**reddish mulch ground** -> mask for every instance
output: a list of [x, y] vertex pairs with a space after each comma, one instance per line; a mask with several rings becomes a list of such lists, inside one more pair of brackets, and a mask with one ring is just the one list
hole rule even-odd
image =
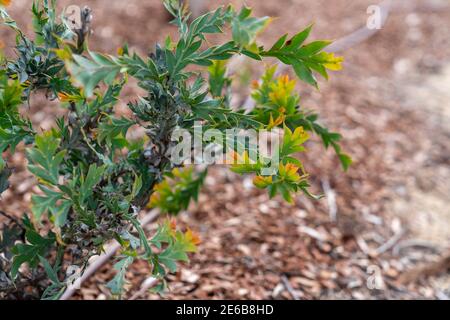
[[[213, 168], [199, 201], [179, 217], [182, 225], [188, 225], [200, 233], [203, 241], [197, 254], [175, 275], [169, 277], [170, 292], [163, 298], [290, 299], [296, 296], [302, 299], [359, 299], [366, 298], [383, 299], [444, 298], [450, 295], [450, 277], [446, 270], [431, 271], [432, 276], [418, 279], [413, 276], [401, 285], [399, 276], [440, 259], [450, 247], [450, 187], [448, 183], [450, 176], [450, 49], [450, 8], [436, 9], [427, 5], [425, 1], [418, 1], [420, 8], [405, 8], [392, 14], [387, 24], [375, 37], [343, 53], [346, 59], [346, 70], [333, 75], [329, 83], [321, 83], [321, 92], [312, 92], [309, 87], [300, 86], [303, 106], [319, 110], [327, 124], [345, 136], [344, 147], [354, 158], [355, 164], [346, 175], [342, 172], [332, 152], [324, 153], [319, 143], [310, 143], [309, 153], [302, 156], [316, 191], [320, 192], [327, 180], [336, 194], [339, 222], [331, 223], [327, 200], [313, 202], [300, 196], [292, 207], [279, 199], [269, 200], [267, 195], [252, 188], [251, 180], [228, 173], [224, 167]], [[315, 24], [314, 37], [339, 38], [364, 24], [371, 1], [323, 0], [258, 1], [245, 1], [255, 9], [257, 15], [279, 16], [263, 36], [263, 42], [272, 43], [279, 34], [298, 30], [314, 20]], [[100, 0], [88, 2], [95, 12], [95, 33], [90, 42], [92, 49], [112, 52], [125, 41], [143, 53], [175, 29], [165, 24], [167, 19], [159, 2], [130, 0], [125, 3]], [[11, 180], [13, 186], [0, 201], [0, 209], [19, 214], [28, 210], [29, 202], [35, 183], [26, 172], [23, 154], [19, 153], [11, 159], [17, 172]], [[86, 283], [76, 299], [105, 299], [108, 295], [105, 285], [114, 273], [109, 263]], [[31, 109], [33, 121], [45, 128], [52, 126], [56, 107], [35, 96]], [[130, 297], [148, 275], [148, 266], [136, 263], [128, 273]], [[390, 249], [376, 257], [367, 253], [385, 244], [401, 228], [406, 232]], [[21, 13], [27, 1], [15, 0], [11, 12], [21, 22], [26, 21]], [[373, 279], [381, 280], [381, 290], [369, 289]], [[83, 1], [60, 1], [61, 5], [78, 4]], [[12, 36], [2, 30], [0, 34], [10, 41]], [[149, 293], [140, 297], [155, 299], [159, 297]], [[127, 91], [127, 96], [133, 96], [136, 91], [132, 88]], [[287, 281], [292, 288], [291, 292], [285, 288]], [[374, 279], [367, 271], [375, 271]]]

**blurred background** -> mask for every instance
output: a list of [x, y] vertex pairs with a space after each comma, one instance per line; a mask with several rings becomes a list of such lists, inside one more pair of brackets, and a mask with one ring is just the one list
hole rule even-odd
[[[242, 178], [221, 167], [212, 168], [199, 201], [179, 216], [180, 223], [200, 232], [202, 240], [199, 252], [176, 274], [169, 277], [170, 292], [163, 298], [286, 299], [410, 299], [414, 298], [447, 299], [450, 295], [449, 255], [450, 239], [450, 0], [394, 0], [387, 23], [372, 37], [341, 52], [345, 59], [344, 71], [332, 74], [329, 82], [320, 81], [320, 92], [302, 84], [298, 86], [304, 107], [318, 111], [327, 125], [344, 136], [344, 148], [355, 161], [348, 173], [343, 173], [333, 152], [324, 153], [319, 141], [308, 144], [309, 152], [301, 155], [316, 192], [324, 192], [327, 198], [314, 202], [300, 195], [291, 206], [276, 198], [271, 200], [252, 186], [251, 178]], [[176, 35], [176, 28], [168, 24], [169, 17], [159, 0], [58, 0], [61, 9], [69, 5], [88, 5], [94, 11], [93, 34], [89, 41], [90, 50], [113, 53], [125, 42], [141, 54], [151, 51], [157, 41], [163, 43], [167, 34]], [[260, 37], [262, 43], [269, 45], [284, 33], [294, 34], [314, 21], [313, 38], [338, 39], [364, 26], [368, 18], [367, 9], [376, 0], [249, 0], [244, 3], [254, 8], [255, 15], [275, 17], [269, 28]], [[9, 160], [16, 170], [11, 179], [12, 188], [5, 192], [0, 202], [0, 209], [19, 215], [29, 210], [30, 194], [35, 191], [35, 182], [26, 171], [23, 153], [19, 152]], [[77, 294], [75, 298], [104, 299], [109, 295], [105, 285], [114, 275], [110, 264], [102, 268]], [[51, 127], [56, 116], [64, 113], [42, 97], [33, 95], [30, 112], [32, 120], [43, 128]], [[263, 71], [242, 60], [234, 77], [238, 81], [236, 101], [245, 101], [252, 79], [258, 79]], [[30, 15], [31, 0], [12, 0], [9, 12], [21, 27], [31, 29]], [[130, 294], [137, 291], [148, 275], [148, 266], [136, 263], [128, 274]], [[196, 14], [223, 4], [243, 5], [244, 1], [192, 1]], [[0, 28], [0, 38], [9, 56], [13, 56], [14, 34], [4, 26]], [[132, 86], [125, 90], [120, 107], [125, 109], [128, 100], [140, 93]], [[158, 298], [148, 292], [137, 298]]]

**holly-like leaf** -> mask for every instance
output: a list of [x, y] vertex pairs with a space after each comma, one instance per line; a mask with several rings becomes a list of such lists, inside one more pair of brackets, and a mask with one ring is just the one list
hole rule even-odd
[[23, 119], [18, 110], [19, 105], [22, 103], [22, 97], [23, 89], [18, 80], [9, 80], [4, 71], [0, 71], [0, 153], [8, 149], [14, 154], [17, 145], [22, 141], [26, 139], [33, 134], [30, 129], [31, 125], [28, 121]]
[[233, 39], [236, 44], [242, 48], [245, 48], [254, 43], [257, 34], [263, 30], [267, 25], [270, 21], [270, 17], [260, 17], [262, 18], [251, 17], [252, 9], [248, 7], [244, 6], [239, 13], [233, 18], [232, 23], [232, 33]]
[[177, 272], [177, 263], [181, 261], [182, 262], [188, 262], [189, 260], [187, 253], [196, 251], [196, 245], [198, 241], [196, 236], [193, 236], [192, 231], [188, 231], [185, 233], [177, 232], [174, 242], [166, 248], [163, 252], [158, 255], [158, 261], [169, 269], [170, 272]]
[[71, 200], [63, 199], [58, 206], [51, 208], [52, 217], [51, 217], [53, 222], [54, 222], [56, 228], [60, 228], [66, 224], [68, 214], [73, 204]]
[[126, 137], [127, 132], [130, 127], [135, 124], [135, 121], [123, 117], [119, 119], [112, 117], [108, 117], [108, 121], [100, 123], [98, 138], [100, 142], [105, 140], [109, 143], [111, 143], [113, 139], [120, 135]]
[[85, 94], [88, 98], [92, 96], [97, 85], [101, 82], [111, 85], [113, 81], [121, 70], [124, 71], [123, 67], [115, 58], [98, 53], [90, 52], [91, 60], [79, 55], [73, 55], [73, 60], [67, 60], [66, 63], [68, 69], [74, 79], [85, 90]]
[[275, 57], [284, 63], [292, 66], [297, 76], [303, 81], [316, 87], [318, 86], [314, 71], [328, 79], [327, 69], [335, 71], [342, 69], [343, 57], [336, 57], [333, 53], [322, 52], [326, 47], [331, 44], [331, 41], [321, 40], [305, 44], [304, 43], [311, 31], [311, 25], [297, 34], [288, 41], [286, 35], [282, 36], [269, 50], [260, 52], [261, 56]]
[[159, 249], [161, 249], [163, 244], [165, 243], [167, 244], [171, 242], [174, 236], [176, 231], [176, 227], [175, 220], [170, 221], [166, 220], [164, 223], [159, 226], [156, 232], [156, 233], [150, 241], [153, 245]]
[[27, 157], [30, 163], [27, 167], [33, 174], [44, 182], [54, 185], [58, 184], [60, 164], [61, 164], [67, 151], [63, 150], [57, 153], [60, 143], [60, 139], [56, 138], [53, 131], [49, 131], [35, 138], [36, 146], [27, 150]]
[[26, 215], [23, 220], [23, 224], [26, 230], [26, 237], [27, 243], [20, 243], [15, 245], [12, 251], [14, 255], [13, 262], [11, 268], [11, 275], [12, 279], [16, 279], [20, 266], [24, 263], [29, 263], [31, 267], [35, 267], [39, 262], [39, 256], [45, 257], [47, 253], [50, 248], [55, 242], [55, 236], [53, 233], [49, 233], [46, 237], [41, 236], [35, 229]]
[[79, 189], [80, 199], [80, 203], [84, 203], [93, 193], [93, 189], [101, 180], [106, 168], [105, 166], [98, 167], [96, 166], [98, 165], [94, 164], [90, 166], [87, 174], [86, 177], [82, 176], [81, 179], [81, 184]]
[[123, 291], [123, 288], [126, 282], [125, 277], [126, 271], [129, 266], [133, 263], [134, 259], [133, 257], [125, 257], [114, 265], [114, 269], [118, 271], [117, 273], [111, 281], [107, 283], [107, 287], [110, 289], [112, 294], [115, 295], [121, 295]]
[[57, 207], [56, 203], [63, 198], [63, 194], [59, 192], [50, 189], [46, 187], [41, 185], [40, 187], [44, 194], [44, 196], [32, 195], [31, 201], [32, 199], [32, 210], [34, 217], [37, 221], [41, 221], [42, 215], [47, 212], [53, 212], [57, 211]]

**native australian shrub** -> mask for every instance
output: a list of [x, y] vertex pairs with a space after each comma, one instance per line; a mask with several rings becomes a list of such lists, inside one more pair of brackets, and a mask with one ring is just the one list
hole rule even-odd
[[[8, 164], [8, 158], [19, 147], [25, 149], [29, 172], [36, 178], [40, 191], [32, 195], [30, 213], [25, 213], [19, 222], [17, 213], [1, 213], [7, 220], [2, 229], [0, 245], [0, 295], [5, 298], [31, 298], [58, 299], [70, 283], [84, 272], [90, 258], [103, 252], [105, 245], [114, 239], [122, 246], [115, 265], [118, 274], [107, 284], [113, 295], [120, 296], [123, 290], [126, 270], [136, 259], [149, 262], [153, 276], [162, 279], [156, 290], [165, 290], [165, 274], [177, 271], [177, 263], [188, 260], [188, 253], [195, 252], [200, 239], [192, 230], [180, 231], [173, 222], [163, 222], [152, 235], [145, 231], [137, 216], [145, 208], [158, 208], [163, 212], [174, 214], [186, 209], [191, 201], [196, 199], [206, 175], [205, 164], [200, 169], [185, 165], [191, 158], [176, 163], [172, 157], [177, 144], [172, 135], [178, 130], [194, 134], [212, 129], [220, 135], [228, 130], [260, 132], [277, 128], [282, 141], [276, 145], [277, 159], [264, 156], [256, 149], [257, 157], [252, 156], [251, 143], [231, 143], [231, 147], [222, 147], [226, 138], [220, 144], [232, 171], [241, 174], [253, 174], [255, 187], [268, 190], [271, 198], [279, 194], [287, 201], [292, 201], [292, 195], [300, 191], [311, 198], [306, 167], [295, 155], [306, 150], [304, 146], [311, 134], [318, 134], [325, 146], [334, 148], [344, 168], [352, 162], [337, 144], [342, 137], [319, 124], [317, 114], [300, 106], [300, 97], [295, 91], [296, 82], [285, 75], [278, 75], [276, 66], [268, 67], [262, 79], [254, 83], [252, 94], [254, 106], [250, 111], [238, 105], [232, 105], [232, 78], [227, 71], [227, 63], [232, 57], [240, 55], [259, 62], [267, 59], [291, 66], [296, 76], [313, 89], [318, 87], [317, 75], [328, 78], [328, 71], [341, 69], [342, 58], [324, 51], [331, 41], [307, 41], [311, 31], [311, 26], [291, 36], [284, 35], [269, 49], [258, 44], [256, 36], [269, 26], [270, 17], [253, 17], [251, 8], [222, 7], [194, 19], [190, 17], [186, 6], [175, 0], [162, 1], [179, 30], [177, 39], [168, 38], [163, 45], [156, 45], [146, 57], [134, 53], [124, 44], [114, 56], [90, 51], [87, 45], [92, 17], [90, 9], [82, 9], [76, 23], [56, 11], [56, 0], [35, 0], [32, 5], [34, 37], [26, 35], [7, 12], [8, 0], [0, 0], [0, 21], [16, 34], [15, 57], [0, 56], [0, 194], [9, 187], [8, 177], [15, 171]], [[29, 112], [29, 102], [35, 92], [43, 92], [49, 101], [56, 100], [65, 111], [65, 116], [55, 119], [53, 129], [43, 130], [31, 123]], [[129, 114], [117, 114], [116, 106], [122, 90], [133, 77], [145, 94], [128, 102]], [[227, 34], [230, 39], [218, 45], [206, 40], [209, 34]], [[129, 130], [145, 132], [140, 138], [130, 138]]]

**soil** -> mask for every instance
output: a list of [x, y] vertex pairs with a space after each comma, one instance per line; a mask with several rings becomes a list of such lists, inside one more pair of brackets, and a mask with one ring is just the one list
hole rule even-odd
[[[291, 206], [277, 198], [270, 200], [266, 194], [252, 187], [251, 179], [231, 174], [223, 167], [212, 167], [199, 201], [179, 216], [180, 224], [198, 231], [203, 239], [198, 252], [193, 255], [190, 264], [183, 265], [178, 273], [169, 277], [170, 290], [163, 299], [352, 299], [447, 299], [450, 295], [450, 276], [445, 266], [427, 277], [418, 277], [406, 283], [400, 281], [400, 275], [440, 260], [450, 247], [450, 96], [450, 7], [447, 1], [397, 1], [405, 6], [392, 13], [386, 25], [372, 38], [342, 53], [346, 59], [344, 71], [332, 74], [330, 82], [321, 81], [319, 92], [301, 84], [302, 106], [319, 111], [326, 125], [344, 135], [343, 147], [356, 161], [347, 174], [343, 172], [331, 150], [325, 154], [318, 140], [308, 145], [309, 152], [301, 157], [312, 178], [313, 189], [320, 193], [328, 182], [335, 194], [338, 222], [330, 221], [328, 200], [312, 201], [300, 195]], [[247, 4], [255, 9], [256, 14], [278, 17], [261, 37], [263, 43], [270, 44], [280, 35], [288, 32], [292, 33], [315, 21], [314, 38], [339, 38], [364, 25], [367, 18], [366, 9], [374, 1], [362, 0], [268, 0], [264, 1], [248, 0]], [[92, 0], [88, 2], [95, 14], [94, 33], [90, 41], [90, 49], [112, 53], [125, 41], [141, 54], [149, 51], [155, 42], [162, 42], [167, 34], [175, 34], [175, 28], [167, 24], [168, 19], [159, 0], [145, 1], [133, 0], [123, 1]], [[11, 188], [0, 198], [0, 209], [18, 215], [29, 210], [30, 194], [36, 191], [35, 182], [25, 170], [26, 163], [21, 151], [9, 159], [15, 168]], [[108, 263], [76, 293], [75, 299], [106, 299], [109, 295], [105, 285], [115, 273]], [[43, 128], [49, 128], [60, 111], [40, 96], [34, 96], [31, 103], [32, 120]], [[135, 263], [127, 274], [130, 298], [148, 276], [148, 267], [142, 263]], [[22, 26], [28, 21], [24, 8], [29, 8], [29, 0], [14, 0], [10, 12]], [[243, 101], [248, 92], [244, 91], [246, 78], [257, 78], [262, 72], [244, 64], [241, 70], [252, 70], [250, 75], [236, 75], [243, 83], [238, 93]], [[13, 35], [2, 27], [0, 38], [10, 46], [13, 42]], [[140, 91], [132, 87], [125, 92], [122, 105]], [[61, 8], [70, 4], [84, 4], [78, 0], [59, 1]], [[373, 253], [391, 240], [397, 240], [383, 252]], [[146, 292], [141, 299], [162, 298]], [[214, 1], [209, 7], [229, 1]], [[286, 280], [293, 290], [286, 288]], [[230, 1], [237, 5], [243, 1]]]

